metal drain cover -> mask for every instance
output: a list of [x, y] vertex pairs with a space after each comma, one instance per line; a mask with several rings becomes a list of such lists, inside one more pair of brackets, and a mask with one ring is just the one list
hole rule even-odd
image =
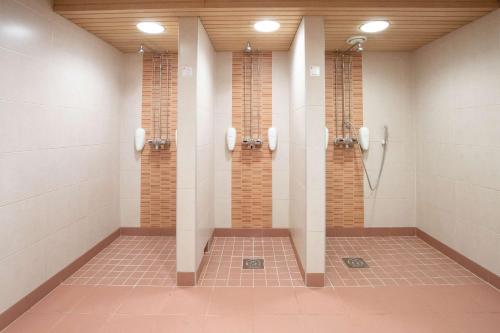
[[243, 269], [263, 269], [264, 267], [264, 259], [243, 259]]
[[342, 259], [346, 265], [350, 268], [367, 268], [369, 267], [367, 263], [361, 258], [355, 257], [350, 257], [346, 258], [342, 258]]

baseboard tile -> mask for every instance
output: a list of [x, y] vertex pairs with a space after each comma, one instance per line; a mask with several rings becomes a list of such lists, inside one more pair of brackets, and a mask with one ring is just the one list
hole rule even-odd
[[39, 301], [43, 298], [84, 265], [91, 259], [120, 236], [120, 229], [118, 229], [102, 240], [90, 249], [67, 266], [50, 278], [5, 311], [0, 314], [0, 332]]
[[174, 228], [149, 228], [139, 227], [124, 227], [120, 228], [120, 234], [126, 236], [175, 236], [176, 234], [176, 229]]
[[275, 228], [257, 229], [235, 228], [215, 228], [214, 233], [214, 237], [289, 237], [289, 229], [283, 228]]
[[177, 286], [180, 287], [191, 287], [196, 285], [196, 273], [194, 272], [177, 272]]
[[296, 260], [303, 280], [305, 285], [306, 278], [305, 271], [302, 264], [301, 260], [295, 245], [291, 234], [289, 234], [289, 237]]
[[500, 276], [499, 276], [492, 272], [453, 249], [420, 229], [416, 228], [416, 236], [418, 237], [433, 247], [461, 265], [496, 288], [500, 290]]
[[325, 286], [325, 274], [323, 273], [306, 273], [306, 277], [305, 282], [306, 287], [314, 287], [321, 288]]
[[384, 236], [416, 236], [416, 227], [356, 227], [352, 228], [336, 227], [326, 227], [326, 233], [327, 237], [361, 237]]

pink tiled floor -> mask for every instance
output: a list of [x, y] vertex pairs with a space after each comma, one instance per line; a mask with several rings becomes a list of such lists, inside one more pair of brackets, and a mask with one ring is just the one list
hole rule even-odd
[[[235, 332], [242, 333], [294, 333], [298, 332], [333, 333], [392, 333], [496, 333], [500, 324], [500, 292], [484, 283], [476, 284], [476, 280], [465, 280], [459, 285], [440, 285], [314, 288], [272, 287], [202, 287], [184, 288], [142, 285], [141, 278], [133, 284], [117, 286], [107, 282], [89, 284], [90, 280], [99, 275], [108, 276], [108, 268], [119, 268], [117, 272], [124, 272], [123, 267], [133, 267], [135, 272], [160, 272], [173, 265], [175, 254], [173, 249], [174, 239], [162, 237], [121, 237], [89, 263], [85, 272], [95, 271], [88, 281], [70, 280], [58, 287], [7, 328], [4, 333], [57, 333], [61, 332], [124, 333], [184, 332], [189, 333]], [[216, 239], [212, 264], [227, 262], [221, 257], [263, 256], [271, 261], [271, 247], [275, 263], [289, 258], [290, 244], [284, 239], [258, 239]], [[395, 256], [410, 249], [418, 263], [433, 265], [435, 261], [427, 262], [428, 258], [443, 260], [442, 255], [431, 251], [416, 239], [353, 240], [329, 242], [329, 253], [340, 244], [348, 248], [354, 243], [362, 250], [371, 244], [372, 260], [382, 267], [398, 267], [397, 261], [384, 262], [376, 256], [390, 252]], [[345, 251], [348, 255], [357, 255], [361, 252]]]
[[64, 282], [64, 284], [75, 285], [120, 286], [176, 286], [176, 248], [175, 237], [157, 236], [121, 236], [85, 265], [71, 277]]
[[208, 333], [212, 332], [263, 333], [267, 332], [278, 333], [310, 332], [321, 333], [387, 332], [408, 333], [496, 333], [500, 324], [500, 294], [490, 286], [483, 284], [466, 286], [372, 287], [305, 288], [233, 287], [209, 288], [205, 287], [183, 288], [157, 287], [122, 287], [61, 285], [6, 329], [5, 333], [34, 332], [38, 333], [53, 332], [90, 332], [94, 333], [165, 332], [174, 333], [179, 332]]
[[[208, 263], [202, 272], [199, 282], [200, 286], [226, 286], [237, 287], [241, 286], [256, 287], [280, 287], [303, 286], [303, 282], [289, 237], [215, 237], [208, 259]], [[242, 269], [242, 264], [243, 258], [264, 258], [264, 269], [251, 270], [247, 269]]]
[[[459, 285], [480, 284], [484, 282], [462, 266], [455, 262], [420, 239], [415, 237], [327, 237], [326, 264], [326, 273], [329, 284], [335, 286], [409, 286], [432, 285]], [[348, 268], [341, 259], [345, 257], [362, 257], [368, 264], [370, 268], [356, 269]]]

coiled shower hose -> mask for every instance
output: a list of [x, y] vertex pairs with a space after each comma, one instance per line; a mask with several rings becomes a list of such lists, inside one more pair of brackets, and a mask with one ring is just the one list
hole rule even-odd
[[388, 130], [387, 126], [384, 126], [384, 138], [382, 142], [383, 149], [383, 153], [379, 171], [375, 185], [374, 187], [373, 184], [368, 173], [364, 160], [364, 152], [361, 148], [361, 147], [358, 140], [358, 146], [360, 150], [361, 154], [361, 159], [364, 171], [371, 191], [375, 191], [378, 187], [380, 182], [382, 172], [384, 167], [386, 154], [386, 149], [388, 142]]

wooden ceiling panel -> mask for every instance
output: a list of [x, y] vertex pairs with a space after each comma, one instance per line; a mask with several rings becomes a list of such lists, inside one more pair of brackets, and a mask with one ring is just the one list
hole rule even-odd
[[[241, 50], [249, 40], [256, 49], [269, 50], [288, 50], [290, 46], [301, 19], [305, 15], [316, 15], [325, 17], [326, 50], [342, 49], [346, 47], [345, 40], [350, 36], [363, 34], [358, 27], [364, 22], [376, 19], [383, 19], [391, 21], [391, 26], [387, 31], [377, 34], [365, 34], [369, 39], [365, 46], [365, 50], [409, 51], [418, 48], [498, 8], [498, 0], [309, 0], [259, 0], [255, 1], [243, 0], [55, 0], [54, 7], [60, 14], [124, 52], [136, 52], [142, 44], [151, 51], [177, 51], [178, 27], [177, 18], [183, 16], [199, 16], [217, 51]], [[265, 34], [255, 32], [252, 25], [260, 19], [273, 19], [282, 23], [279, 32]], [[166, 26], [166, 32], [158, 35], [147, 35], [138, 31], [135, 25], [142, 21], [154, 21]]]

